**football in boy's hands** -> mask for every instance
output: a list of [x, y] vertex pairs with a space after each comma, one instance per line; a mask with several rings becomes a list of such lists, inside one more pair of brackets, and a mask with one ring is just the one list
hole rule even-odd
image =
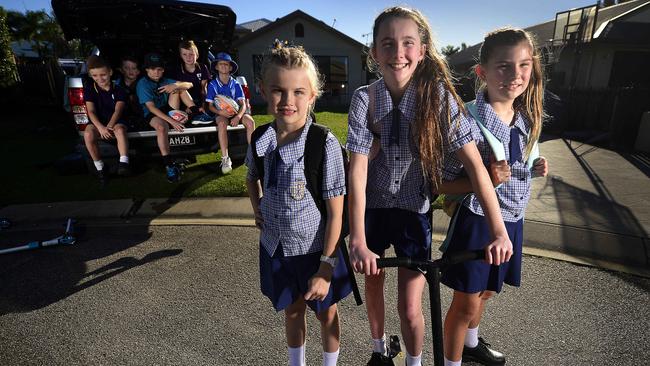
[[172, 110], [168, 112], [168, 114], [171, 118], [180, 123], [185, 123], [188, 119], [188, 115], [186, 112], [179, 110]]
[[224, 95], [216, 95], [214, 99], [213, 104], [218, 111], [225, 111], [232, 115], [233, 115], [239, 112], [239, 105], [236, 101], [229, 97]]

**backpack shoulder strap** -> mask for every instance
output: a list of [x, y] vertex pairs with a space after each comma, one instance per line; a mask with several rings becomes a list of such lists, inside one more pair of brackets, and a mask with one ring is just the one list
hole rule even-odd
[[505, 150], [503, 143], [487, 129], [479, 115], [475, 100], [465, 103], [465, 107], [476, 122], [478, 126], [494, 154], [497, 161], [504, 160], [506, 159]]
[[251, 146], [254, 163], [260, 180], [262, 184], [262, 187], [264, 187], [264, 156], [258, 156], [257, 151], [256, 144], [259, 139], [268, 129], [272, 123], [267, 123], [256, 128], [253, 132], [251, 136]]
[[325, 211], [325, 207], [322, 196], [323, 170], [323, 164], [325, 149], [325, 145], [330, 128], [316, 123], [312, 123], [307, 134], [305, 144], [304, 161], [305, 175], [307, 187], [322, 215]]

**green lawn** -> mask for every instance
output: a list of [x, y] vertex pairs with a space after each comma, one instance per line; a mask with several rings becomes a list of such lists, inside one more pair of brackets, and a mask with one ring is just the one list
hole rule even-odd
[[[50, 107], [47, 113], [26, 111], [24, 115], [10, 116], [0, 123], [0, 127], [13, 138], [1, 141], [0, 149], [5, 165], [0, 176], [2, 181], [0, 193], [0, 206], [12, 204], [45, 202], [131, 198], [138, 198], [241, 196], [246, 196], [245, 180], [246, 166], [235, 166], [231, 175], [222, 175], [219, 168], [220, 155], [215, 153], [197, 156], [197, 162], [187, 167], [181, 182], [172, 185], [166, 181], [162, 166], [153, 163], [137, 172], [134, 176], [126, 178], [114, 177], [103, 190], [99, 189], [96, 178], [84, 172], [78, 172], [71, 174], [60, 174], [55, 167], [55, 162], [72, 152], [75, 141], [75, 132], [70, 128], [68, 115]], [[345, 144], [347, 132], [347, 113], [339, 112], [316, 112], [317, 121], [330, 127], [341, 143]], [[255, 114], [256, 124], [268, 123], [272, 119], [270, 115]]]

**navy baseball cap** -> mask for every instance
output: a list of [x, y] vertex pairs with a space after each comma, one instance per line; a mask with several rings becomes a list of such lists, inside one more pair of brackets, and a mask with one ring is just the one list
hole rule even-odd
[[161, 55], [157, 53], [149, 53], [144, 57], [144, 61], [143, 65], [145, 69], [148, 68], [154, 68], [158, 67], [165, 68], [165, 64], [163, 59]]
[[230, 63], [232, 68], [231, 73], [235, 73], [238, 69], [238, 65], [234, 62], [232, 58], [228, 53], [224, 52], [219, 52], [216, 56], [214, 67], [216, 70], [216, 66], [219, 61], [226, 61]]

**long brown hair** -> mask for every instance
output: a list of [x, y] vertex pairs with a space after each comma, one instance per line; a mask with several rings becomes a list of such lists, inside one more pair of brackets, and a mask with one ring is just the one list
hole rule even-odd
[[[515, 100], [512, 107], [526, 116], [531, 125], [531, 129], [524, 156], [524, 160], [530, 153], [534, 144], [539, 138], [545, 114], [543, 109], [544, 79], [540, 53], [533, 36], [524, 30], [510, 27], [504, 27], [493, 31], [487, 34], [481, 47], [479, 53], [479, 61], [481, 65], [485, 66], [496, 48], [506, 46], [515, 46], [524, 42], [531, 48], [532, 62], [532, 69], [531, 78], [525, 91], [519, 96]], [[479, 93], [486, 89], [486, 83], [477, 77]]]
[[[426, 47], [424, 58], [418, 65], [412, 77], [416, 90], [415, 136], [419, 152], [419, 156], [425, 176], [433, 183], [436, 188], [441, 184], [441, 174], [443, 155], [443, 138], [440, 123], [451, 123], [452, 117], [449, 103], [455, 100], [459, 109], [464, 113], [462, 101], [455, 91], [447, 63], [434, 46], [431, 29], [427, 19], [417, 10], [398, 6], [385, 9], [375, 20], [373, 28], [373, 48], [375, 47], [380, 25], [385, 21], [392, 18], [403, 18], [412, 20], [417, 26], [421, 43]], [[377, 70], [377, 62], [373, 59], [372, 54], [368, 58], [368, 64], [371, 70]], [[446, 95], [439, 96], [439, 84], [442, 85]], [[447, 115], [446, 120], [440, 117]]]

